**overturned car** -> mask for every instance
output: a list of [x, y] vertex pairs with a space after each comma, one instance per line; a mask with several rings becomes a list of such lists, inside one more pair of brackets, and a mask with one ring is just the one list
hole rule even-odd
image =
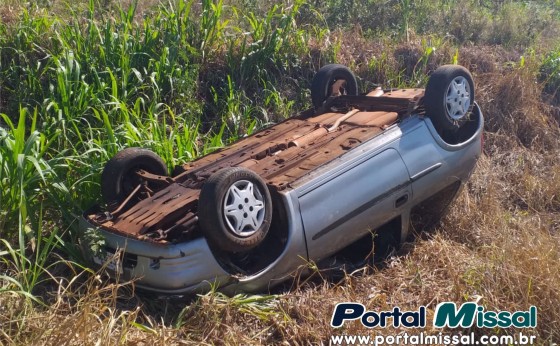
[[[425, 89], [377, 89], [359, 96], [356, 78], [346, 66], [334, 64], [322, 67], [313, 79], [311, 90], [313, 108], [201, 158], [177, 167], [170, 176], [162, 159], [148, 149], [128, 148], [116, 154], [105, 166], [101, 180], [103, 203], [84, 212], [80, 226], [83, 234], [96, 233], [102, 237], [105, 245], [99, 252], [85, 251], [95, 263], [122, 279], [137, 279], [137, 286], [153, 291], [174, 294], [204, 291], [215, 285], [224, 290], [261, 291], [285, 280], [300, 266], [311, 261], [318, 263], [332, 258], [342, 250], [357, 245], [371, 246], [374, 237], [394, 245], [407, 237], [412, 219], [437, 220], [470, 175], [481, 152], [483, 116], [474, 99], [474, 82], [467, 69], [449, 64], [438, 68], [430, 77]], [[82, 238], [84, 249], [89, 249], [88, 236]]]

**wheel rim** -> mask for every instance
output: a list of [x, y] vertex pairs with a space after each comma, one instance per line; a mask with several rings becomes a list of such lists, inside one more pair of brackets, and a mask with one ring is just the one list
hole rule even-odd
[[235, 234], [242, 237], [247, 237], [253, 235], [260, 228], [264, 221], [265, 213], [265, 204], [262, 192], [251, 182], [247, 180], [239, 180], [230, 186], [225, 197], [223, 208], [225, 220], [229, 230]]
[[459, 120], [463, 118], [467, 113], [471, 105], [471, 100], [470, 98], [471, 94], [470, 85], [467, 79], [462, 76], [458, 76], [452, 80], [448, 88], [446, 95], [445, 104], [449, 117], [454, 120]]

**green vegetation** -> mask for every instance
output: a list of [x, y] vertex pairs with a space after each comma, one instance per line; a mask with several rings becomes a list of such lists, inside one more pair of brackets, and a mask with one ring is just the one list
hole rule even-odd
[[[560, 3], [556, 1], [497, 1], [475, 0], [399, 1], [286, 0], [273, 3], [253, 0], [149, 1], [83, 0], [75, 2], [2, 0], [0, 10], [0, 344], [126, 343], [141, 340], [163, 344], [176, 342], [279, 343], [289, 340], [303, 344], [324, 342], [332, 332], [327, 322], [335, 302], [354, 299], [371, 307], [399, 305], [403, 308], [447, 300], [461, 302], [479, 295], [491, 309], [521, 309], [534, 303], [539, 309], [539, 326], [534, 332], [543, 344], [558, 340], [560, 333], [555, 323], [559, 320], [560, 196], [560, 107]], [[116, 284], [86, 269], [77, 247], [76, 220], [81, 211], [100, 200], [99, 179], [104, 163], [119, 150], [131, 146], [149, 147], [165, 159], [170, 169], [310, 106], [309, 83], [319, 66], [335, 62], [346, 64], [357, 73], [361, 92], [376, 83], [392, 87], [423, 87], [430, 72], [443, 63], [460, 63], [473, 71], [477, 85], [477, 98], [486, 116], [485, 154], [471, 181], [436, 234], [424, 234], [411, 251], [393, 260], [390, 267], [365, 276], [348, 276], [340, 283], [309, 281], [279, 296], [228, 298], [213, 292], [191, 302], [158, 304], [148, 297], [126, 293], [134, 284]]]
[[544, 83], [545, 89], [556, 101], [560, 101], [560, 48], [551, 51], [547, 54], [541, 66], [540, 71], [540, 80]]

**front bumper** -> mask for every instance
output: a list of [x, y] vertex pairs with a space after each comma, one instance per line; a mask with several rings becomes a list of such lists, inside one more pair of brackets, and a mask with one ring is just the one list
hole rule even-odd
[[[110, 275], [122, 281], [129, 280], [135, 280], [137, 287], [157, 292], [169, 294], [176, 294], [191, 293], [207, 291], [215, 286], [226, 286], [237, 282], [237, 280], [227, 273], [218, 263], [212, 253], [204, 237], [192, 240], [188, 242], [175, 244], [157, 244], [125, 237], [104, 230], [88, 221], [84, 215], [80, 220], [80, 233], [87, 236], [81, 237], [82, 246], [86, 255], [98, 268], [104, 267]], [[92, 250], [93, 245], [91, 239], [103, 239], [104, 248], [94, 254]], [[116, 251], [120, 255], [115, 255]]]

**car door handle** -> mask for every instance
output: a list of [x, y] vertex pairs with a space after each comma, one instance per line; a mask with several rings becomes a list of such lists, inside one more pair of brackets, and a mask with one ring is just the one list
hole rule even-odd
[[407, 203], [409, 197], [408, 193], [396, 199], [395, 204], [395, 208], [398, 208]]
[[442, 164], [443, 163], [439, 162], [435, 164], [420, 171], [412, 176], [411, 177], [411, 181], [414, 182], [427, 175], [436, 170], [442, 166]]

